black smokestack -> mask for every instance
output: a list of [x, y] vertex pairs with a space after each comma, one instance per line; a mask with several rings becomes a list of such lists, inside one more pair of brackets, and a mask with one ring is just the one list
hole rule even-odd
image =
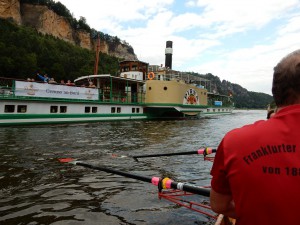
[[172, 55], [173, 51], [172, 46], [172, 41], [168, 41], [166, 42], [165, 57], [165, 67], [168, 68], [172, 69]]

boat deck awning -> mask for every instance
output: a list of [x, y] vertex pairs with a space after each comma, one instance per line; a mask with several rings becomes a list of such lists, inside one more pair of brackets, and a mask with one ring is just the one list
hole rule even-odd
[[74, 80], [75, 83], [79, 81], [94, 79], [110, 79], [110, 78], [114, 80], [125, 81], [131, 82], [134, 83], [140, 83], [142, 84], [146, 82], [142, 80], [140, 80], [132, 79], [123, 77], [115, 76], [113, 76], [109, 74], [103, 74], [99, 75], [90, 75], [78, 77], [78, 78]]

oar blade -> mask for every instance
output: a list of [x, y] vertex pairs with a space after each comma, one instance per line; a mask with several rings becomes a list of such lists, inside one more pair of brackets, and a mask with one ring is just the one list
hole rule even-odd
[[74, 161], [74, 159], [72, 158], [62, 158], [58, 159], [59, 162], [64, 163], [69, 163]]

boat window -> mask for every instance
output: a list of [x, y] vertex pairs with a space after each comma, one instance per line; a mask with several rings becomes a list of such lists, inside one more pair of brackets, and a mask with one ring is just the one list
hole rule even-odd
[[132, 108], [132, 113], [135, 113], [135, 108]]
[[13, 113], [15, 110], [15, 105], [5, 105], [5, 107], [4, 112], [7, 113]]
[[165, 85], [164, 90], [167, 90], [167, 87]]
[[60, 113], [66, 113], [67, 111], [67, 106], [60, 106]]
[[150, 90], [153, 88], [149, 87], [149, 91]]
[[121, 113], [121, 107], [117, 107], [117, 113]]
[[17, 112], [20, 113], [26, 113], [27, 111], [27, 105], [18, 105], [17, 108]]
[[58, 111], [58, 106], [50, 106], [50, 113], [57, 113]]
[[90, 113], [91, 109], [91, 107], [85, 107], [85, 113]]
[[115, 113], [116, 112], [116, 108], [115, 107], [111, 107], [111, 113]]
[[138, 109], [137, 107], [136, 112], [139, 113], [140, 111], [139, 107]]
[[215, 109], [213, 109], [213, 112], [215, 112]]
[[92, 107], [92, 113], [97, 113], [98, 108], [96, 107]]
[[210, 112], [210, 109], [207, 109], [207, 112]]

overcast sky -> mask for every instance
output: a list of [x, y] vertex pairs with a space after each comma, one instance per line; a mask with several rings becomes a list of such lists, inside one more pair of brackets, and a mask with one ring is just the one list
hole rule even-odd
[[222, 80], [226, 80], [240, 85], [250, 91], [263, 92], [271, 95], [271, 88], [273, 68], [282, 57], [300, 47], [300, 0], [185, 0], [77, 0], [60, 0], [70, 11], [75, 18], [85, 17], [88, 25], [92, 28], [112, 36], [117, 36], [132, 46], [139, 60], [146, 62], [152, 65], [165, 64], [165, 49], [166, 41], [173, 41], [173, 61], [172, 66], [174, 70], [199, 72], [203, 74], [210, 73], [217, 76]]

